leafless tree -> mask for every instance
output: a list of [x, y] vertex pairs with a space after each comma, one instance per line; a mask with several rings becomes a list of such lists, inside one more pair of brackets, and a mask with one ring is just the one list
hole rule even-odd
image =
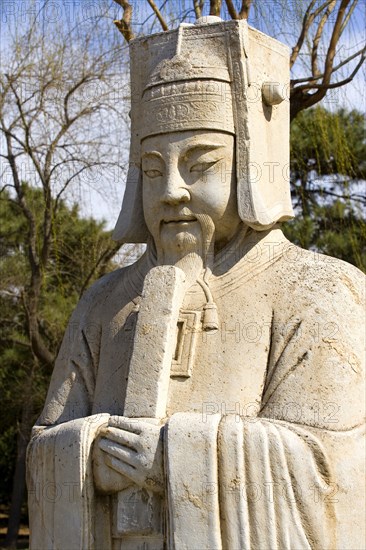
[[[118, 128], [127, 123], [117, 106], [118, 93], [123, 93], [123, 89], [116, 87], [116, 75], [121, 65], [121, 45], [109, 44], [110, 48], [96, 51], [95, 36], [98, 25], [97, 21], [86, 34], [71, 42], [70, 34], [63, 31], [50, 44], [37, 24], [29, 25], [27, 33], [15, 38], [9, 48], [12, 52], [6, 72], [0, 74], [1, 99], [0, 104], [0, 133], [2, 140], [1, 160], [3, 188], [12, 188], [14, 198], [28, 221], [29, 240], [29, 261], [32, 268], [32, 277], [28, 294], [25, 298], [31, 342], [36, 356], [42, 361], [52, 364], [53, 358], [45, 347], [39, 332], [37, 320], [37, 307], [42, 279], [42, 272], [48, 260], [58, 205], [60, 200], [72, 184], [88, 181], [88, 175], [99, 172], [101, 168], [108, 170], [109, 165], [118, 166], [118, 157], [114, 135]], [[31, 183], [42, 187], [44, 198], [43, 227], [40, 232], [22, 189], [22, 180], [31, 178]]]
[[[23, 25], [14, 24], [14, 34], [9, 33], [3, 45], [0, 78], [0, 161], [1, 177], [0, 200], [12, 200], [27, 221], [27, 250], [30, 276], [26, 286], [21, 289], [22, 302], [27, 321], [28, 343], [34, 358], [34, 368], [41, 365], [52, 368], [55, 350], [50, 349], [44, 337], [40, 315], [40, 303], [45, 274], [50, 258], [52, 243], [56, 233], [58, 210], [62, 200], [71, 189], [96, 181], [101, 192], [106, 192], [107, 179], [112, 177], [112, 166], [114, 174], [123, 175], [127, 161], [122, 143], [128, 133], [127, 114], [120, 106], [128, 92], [123, 86], [123, 75], [127, 72], [124, 51], [126, 47], [118, 37], [113, 35], [110, 22], [101, 14], [96, 18], [67, 25], [65, 21], [51, 22], [45, 20], [44, 13], [42, 8]], [[32, 417], [32, 383], [29, 379], [19, 430], [18, 451], [8, 532], [7, 547], [15, 547], [20, 517], [20, 510], [24, 488], [25, 452], [29, 437]], [[42, 224], [27, 198], [23, 185], [25, 181], [43, 191]], [[85, 284], [103, 269], [120, 246], [111, 242], [108, 248], [101, 251]]]

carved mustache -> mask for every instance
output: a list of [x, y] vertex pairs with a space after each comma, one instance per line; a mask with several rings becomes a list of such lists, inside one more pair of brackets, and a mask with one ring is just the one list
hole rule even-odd
[[184, 208], [178, 212], [172, 212], [171, 214], [165, 215], [161, 222], [164, 223], [184, 222], [185, 221], [197, 221], [197, 216], [192, 213], [188, 208]]

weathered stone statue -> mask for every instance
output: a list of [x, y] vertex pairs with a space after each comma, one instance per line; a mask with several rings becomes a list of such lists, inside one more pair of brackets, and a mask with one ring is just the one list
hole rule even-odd
[[362, 432], [364, 389], [363, 275], [352, 265], [294, 247], [285, 238], [278, 223], [292, 217], [287, 173], [289, 132], [288, 101], [284, 100], [288, 83], [288, 53], [285, 46], [240, 22], [209, 18], [173, 31], [135, 40], [131, 43], [132, 111], [131, 163], [122, 210], [115, 232], [116, 240], [148, 243], [142, 259], [99, 280], [82, 298], [69, 324], [54, 371], [44, 410], [38, 422], [28, 451], [28, 482], [32, 549], [80, 549], [209, 550], [362, 549], [364, 544], [364, 501]]

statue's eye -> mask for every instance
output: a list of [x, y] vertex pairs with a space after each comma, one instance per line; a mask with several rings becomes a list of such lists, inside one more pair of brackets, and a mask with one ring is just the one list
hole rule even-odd
[[144, 173], [147, 177], [153, 179], [162, 176], [162, 172], [156, 169], [152, 169], [148, 170], [145, 170]]
[[190, 172], [193, 173], [202, 173], [206, 172], [219, 161], [217, 160], [209, 162], [200, 162], [195, 164], [190, 168]]

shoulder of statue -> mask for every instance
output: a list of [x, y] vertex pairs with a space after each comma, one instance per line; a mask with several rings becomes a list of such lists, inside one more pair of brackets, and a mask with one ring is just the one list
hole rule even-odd
[[115, 270], [106, 274], [93, 283], [90, 287], [86, 289], [82, 295], [79, 303], [85, 303], [97, 300], [101, 298], [105, 297], [106, 293], [110, 293], [126, 275], [126, 271], [130, 266], [122, 267]]
[[[353, 265], [339, 259], [300, 248], [289, 243], [289, 248], [285, 249], [278, 262], [273, 266], [274, 272], [271, 282], [277, 290], [276, 294], [283, 313], [295, 309], [300, 310], [304, 313], [318, 312], [327, 317], [332, 316], [339, 316], [343, 319], [349, 319], [359, 316], [362, 312], [365, 305], [365, 274]], [[284, 300], [288, 306], [284, 307]]]
[[99, 318], [100, 312], [108, 310], [108, 304], [121, 304], [126, 302], [126, 300], [131, 301], [141, 293], [144, 277], [144, 262], [142, 257], [138, 261], [131, 265], [119, 268], [105, 275], [93, 283], [82, 295], [73, 314], [73, 319], [79, 320], [94, 317]]
[[[347, 262], [332, 256], [327, 255], [314, 251], [302, 248], [288, 240], [284, 235], [281, 229], [277, 228], [267, 234], [262, 246], [269, 246], [273, 240], [275, 242], [275, 246], [279, 245], [277, 255], [283, 272], [287, 275], [289, 279], [296, 277], [299, 284], [306, 281], [317, 283], [322, 287], [324, 283], [328, 283], [332, 282], [333, 286], [350, 282], [362, 291], [365, 286], [365, 274], [355, 266]], [[273, 246], [273, 253], [277, 249]]]

